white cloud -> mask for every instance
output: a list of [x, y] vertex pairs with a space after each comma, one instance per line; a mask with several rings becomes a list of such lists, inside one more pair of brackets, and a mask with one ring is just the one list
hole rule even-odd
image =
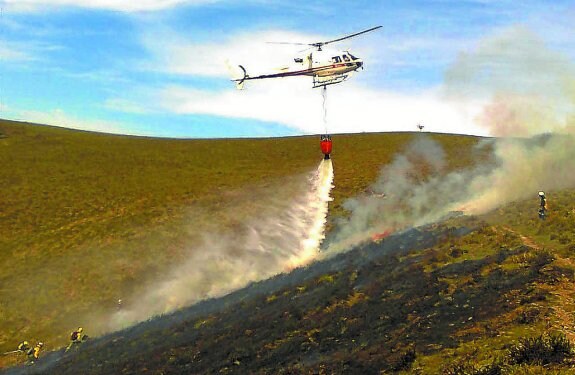
[[197, 5], [213, 3], [219, 0], [123, 0], [2, 0], [0, 5], [11, 11], [36, 11], [59, 7], [76, 7], [111, 10], [115, 11], [126, 12], [156, 11], [174, 7], [178, 5]]
[[132, 134], [135, 132], [130, 132], [125, 125], [118, 122], [99, 120], [82, 119], [69, 114], [59, 108], [46, 111], [27, 110], [5, 107], [6, 111], [3, 115], [12, 120], [21, 121], [46, 125], [50, 125], [75, 129], [100, 132], [119, 134]]
[[115, 111], [138, 114], [146, 114], [151, 112], [151, 110], [138, 103], [124, 99], [118, 98], [112, 98], [105, 101], [104, 106], [106, 108]]
[[574, 73], [573, 62], [561, 53], [551, 49], [541, 37], [526, 27], [512, 27], [503, 30], [494, 35], [482, 39], [475, 50], [465, 53], [461, 53], [446, 72], [446, 85], [447, 93], [457, 96], [471, 96], [497, 92], [510, 92], [522, 94], [545, 93], [545, 96], [561, 97], [565, 95], [564, 90], [565, 81], [570, 79]]
[[[435, 132], [458, 133], [486, 135], [486, 131], [474, 124], [474, 119], [483, 107], [482, 103], [456, 103], [443, 101], [438, 93], [430, 92], [414, 95], [405, 95], [359, 87], [350, 82], [328, 88], [327, 93], [327, 131], [331, 133], [400, 131], [415, 131], [418, 123], [424, 124], [427, 130]], [[167, 87], [159, 93], [161, 105], [164, 109], [181, 114], [203, 114], [236, 118], [242, 118], [281, 123], [305, 133], [311, 134], [324, 132], [322, 93], [320, 89], [311, 89], [311, 78], [299, 77], [253, 82], [247, 90], [237, 91], [233, 89], [217, 92], [211, 92], [180, 87]]]
[[162, 30], [154, 29], [143, 36], [143, 45], [148, 48], [153, 57], [152, 61], [145, 63], [144, 68], [174, 74], [219, 77], [227, 77], [231, 74], [228, 69], [228, 65], [236, 66], [241, 64], [248, 68], [251, 75], [271, 72], [278, 68], [295, 64], [293, 58], [306, 54], [299, 51], [307, 47], [271, 44], [267, 42], [293, 42], [306, 43], [324, 39], [321, 37], [279, 30], [270, 30], [217, 37], [206, 41], [198, 41], [190, 37], [184, 37], [169, 30]]
[[26, 52], [12, 43], [6, 41], [0, 40], [0, 60], [5, 61], [9, 60], [14, 61], [26, 61], [34, 59]]
[[27, 40], [20, 40], [14, 39], [10, 40], [4, 39], [0, 39], [0, 62], [32, 62], [45, 61], [50, 53], [61, 50], [63, 47], [57, 44], [53, 44]]
[[[272, 41], [306, 43], [330, 39], [330, 36], [309, 35], [279, 30], [269, 30], [231, 35], [207, 41], [193, 41], [169, 30], [154, 29], [143, 36], [143, 43], [153, 55], [153, 60], [146, 63], [146, 68], [172, 74], [230, 79], [232, 74], [226, 66], [227, 59], [232, 69], [241, 63], [251, 76], [276, 72], [278, 67], [294, 65], [293, 58], [315, 51], [300, 52], [305, 46], [278, 45], [266, 43]], [[321, 89], [312, 89], [312, 77], [292, 77], [266, 80], [249, 81], [247, 90], [238, 92], [232, 88], [232, 81], [229, 90], [217, 91], [179, 86], [168, 86], [150, 96], [159, 98], [155, 103], [161, 110], [183, 114], [198, 114], [258, 120], [283, 124], [305, 133], [321, 133], [325, 131], [323, 119], [322, 94]], [[429, 131], [486, 134], [484, 130], [473, 124], [473, 117], [479, 113], [479, 105], [475, 102], [454, 106], [434, 92], [406, 95], [360, 87], [361, 71], [348, 82], [328, 88], [328, 131], [332, 133], [416, 130], [417, 123], [423, 123]], [[364, 53], [356, 52], [360, 57], [372, 54], [376, 44], [363, 44]], [[366, 69], [377, 69], [369, 58]], [[327, 50], [323, 52], [328, 60], [332, 53]]]

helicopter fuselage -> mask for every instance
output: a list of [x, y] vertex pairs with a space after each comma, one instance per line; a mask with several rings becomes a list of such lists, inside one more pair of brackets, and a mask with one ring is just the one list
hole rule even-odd
[[274, 44], [290, 44], [311, 46], [317, 49], [315, 52], [310, 53], [304, 57], [298, 57], [293, 60], [301, 66], [292, 69], [288, 67], [282, 68], [280, 73], [265, 74], [256, 76], [249, 76], [242, 65], [238, 65], [244, 73], [242, 78], [233, 79], [239, 89], [243, 88], [243, 84], [247, 80], [286, 77], [293, 76], [313, 76], [313, 88], [321, 87], [342, 82], [346, 80], [353, 71], [363, 68], [363, 61], [357, 58], [347, 51], [333, 53], [327, 52], [322, 49], [325, 45], [344, 40], [376, 30], [383, 26], [376, 26], [371, 28], [355, 33], [331, 40], [312, 43], [277, 42]]
[[[340, 74], [344, 74], [350, 72], [355, 71], [363, 66], [363, 61], [347, 52], [341, 52], [337, 54], [332, 53], [328, 54], [323, 53], [310, 53], [305, 59], [294, 59], [295, 63], [299, 62], [303, 65], [308, 65], [308, 69], [301, 70], [303, 75], [325, 77]], [[331, 58], [325, 58], [331, 55]]]
[[363, 61], [346, 51], [329, 53], [319, 51], [310, 53], [302, 58], [295, 58], [294, 60], [299, 66], [281, 68], [279, 73], [266, 74], [250, 77], [243, 66], [240, 66], [244, 73], [244, 77], [236, 80], [239, 89], [246, 80], [287, 77], [296, 76], [313, 76], [313, 87], [319, 87], [342, 82], [347, 79], [350, 73], [363, 67]]

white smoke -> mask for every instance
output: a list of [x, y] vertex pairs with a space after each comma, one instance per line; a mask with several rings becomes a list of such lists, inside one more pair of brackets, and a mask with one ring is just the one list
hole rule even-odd
[[396, 232], [406, 228], [421, 225], [432, 222], [449, 213], [452, 203], [462, 200], [468, 193], [466, 188], [472, 177], [470, 173], [446, 173], [446, 165], [445, 154], [440, 145], [424, 135], [420, 135], [415, 141], [408, 145], [404, 152], [396, 156], [390, 164], [383, 167], [379, 179], [369, 188], [370, 192], [346, 201], [343, 206], [351, 213], [349, 218], [338, 222], [338, 231], [328, 248], [328, 252], [338, 252], [380, 235]]
[[[575, 187], [575, 175], [571, 172], [575, 165], [575, 64], [562, 54], [549, 48], [535, 33], [523, 27], [514, 27], [481, 41], [475, 51], [461, 54], [447, 71], [444, 89], [448, 99], [478, 101], [486, 97], [490, 99], [476, 120], [480, 126], [488, 128], [491, 134], [506, 138], [485, 141], [493, 150], [493, 159], [488, 164], [471, 166], [467, 170], [451, 172], [445, 170], [445, 156], [439, 145], [429, 139], [419, 138], [391, 163], [382, 169], [381, 175], [371, 188], [372, 194], [366, 194], [347, 201], [344, 206], [351, 214], [338, 225], [339, 229], [329, 248], [334, 251], [340, 251], [378, 235], [432, 222], [454, 211], [463, 211], [469, 214], [485, 213], [511, 201], [534, 198], [534, 216], [538, 202], [537, 192], [541, 190], [548, 191]], [[532, 138], [511, 138], [519, 136]]]
[[[538, 190], [562, 189], [575, 186], [575, 179], [570, 172], [575, 165], [575, 142], [572, 136], [575, 132], [575, 63], [563, 54], [550, 48], [537, 34], [527, 28], [517, 26], [483, 40], [474, 53], [462, 54], [447, 72], [445, 88], [449, 96], [471, 99], [479, 95], [491, 96], [491, 100], [477, 119], [481, 126], [489, 128], [492, 134], [503, 137], [496, 142], [494, 150], [498, 167], [481, 176], [476, 176], [468, 187], [469, 193], [462, 207], [469, 213], [484, 213], [508, 202], [534, 196]], [[533, 138], [521, 140], [511, 138], [516, 136]]]
[[458, 58], [446, 72], [444, 90], [447, 98], [472, 101], [486, 98], [489, 102], [476, 120], [481, 127], [489, 129], [490, 134], [503, 137], [516, 136], [530, 136], [547, 132], [564, 131], [573, 126], [573, 116], [575, 109], [575, 66], [572, 60], [560, 52], [553, 50], [534, 32], [523, 26], [517, 26], [502, 31], [481, 41], [473, 52], [459, 54]]
[[350, 211], [350, 216], [338, 224], [338, 230], [327, 251], [331, 253], [348, 250], [353, 246], [381, 235], [400, 231], [404, 229], [432, 223], [454, 212], [477, 215], [488, 212], [510, 202], [532, 198], [535, 218], [539, 202], [538, 192], [542, 190], [548, 192], [548, 199], [553, 199], [552, 192], [560, 189], [575, 188], [575, 174], [571, 173], [575, 166], [575, 136], [553, 134], [524, 139], [509, 139], [487, 140], [477, 147], [493, 147], [493, 160], [489, 163], [472, 166], [464, 170], [449, 172], [445, 170], [445, 156], [439, 144], [427, 138], [420, 138], [408, 146], [405, 152], [396, 156], [392, 163], [384, 167], [379, 178], [370, 188], [371, 192], [349, 200], [343, 205]]
[[535, 137], [527, 140], [513, 139], [505, 139], [497, 141], [495, 151], [498, 167], [485, 174], [474, 176], [467, 186], [468, 193], [466, 199], [453, 206], [471, 214], [482, 214], [494, 209], [506, 203], [531, 197], [536, 201], [538, 190], [551, 191], [575, 187], [575, 175], [571, 172], [575, 166], [575, 138], [571, 135], [557, 134]]
[[[324, 237], [324, 229], [333, 178], [333, 168], [330, 160], [324, 160], [313, 174], [306, 179], [296, 179], [279, 189], [254, 199], [258, 214], [239, 224], [239, 228], [230, 233], [225, 232], [205, 234], [201, 244], [190, 244], [189, 258], [182, 264], [130, 306], [117, 312], [112, 318], [109, 329], [118, 329], [153, 316], [169, 312], [207, 298], [221, 296], [246, 285], [250, 282], [261, 280], [309, 263], [318, 255], [319, 247]], [[244, 216], [238, 213], [239, 218]]]

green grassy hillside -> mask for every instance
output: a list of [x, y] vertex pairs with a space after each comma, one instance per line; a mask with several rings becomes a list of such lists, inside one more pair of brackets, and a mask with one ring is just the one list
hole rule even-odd
[[209, 313], [209, 304], [147, 323], [84, 345], [75, 352], [61, 357], [57, 365], [46, 370], [49, 374], [168, 373], [282, 374], [385, 373], [424, 374], [571, 374], [575, 365], [575, 290], [575, 263], [570, 259], [575, 249], [573, 213], [574, 191], [553, 193], [554, 208], [547, 221], [539, 221], [531, 201], [517, 202], [482, 217], [459, 217], [390, 237], [378, 243], [365, 244], [328, 262], [317, 263], [293, 276], [285, 276], [276, 289], [259, 294], [257, 284], [251, 293], [239, 293], [235, 301]]
[[[157, 279], [172, 265], [182, 260], [186, 249], [206, 228], [219, 227], [228, 230], [234, 226], [228, 215], [230, 209], [249, 215], [250, 203], [258, 189], [273, 190], [288, 178], [306, 173], [316, 167], [321, 159], [317, 137], [300, 137], [265, 139], [199, 140], [176, 140], [107, 135], [0, 120], [0, 183], [2, 190], [0, 201], [0, 351], [12, 350], [20, 339], [43, 340], [50, 349], [64, 345], [69, 331], [78, 325], [90, 326], [89, 317], [108, 313], [114, 309], [118, 297], [133, 294], [149, 280]], [[334, 137], [334, 200], [330, 207], [330, 219], [346, 214], [342, 207], [344, 199], [364, 191], [376, 177], [381, 167], [419, 133], [342, 135]], [[479, 138], [444, 135], [432, 135], [445, 148], [450, 169], [464, 168], [475, 160], [471, 150]], [[2, 364], [12, 361], [4, 356]]]

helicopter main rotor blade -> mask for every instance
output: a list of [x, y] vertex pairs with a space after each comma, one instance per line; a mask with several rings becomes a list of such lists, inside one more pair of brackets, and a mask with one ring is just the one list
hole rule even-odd
[[268, 44], [292, 45], [296, 45], [309, 46], [317, 48], [321, 50], [321, 47], [324, 45], [336, 42], [354, 37], [365, 33], [373, 31], [382, 27], [383, 26], [377, 26], [366, 30], [352, 34], [339, 38], [331, 40], [324, 42], [306, 43], [290, 42], [265, 42]]
[[313, 44], [305, 43], [287, 42], [265, 42], [268, 44], [272, 44], [289, 45], [296, 45], [309, 46], [313, 46]]
[[316, 46], [320, 46], [339, 41], [357, 36], [380, 28], [383, 26], [377, 26], [360, 32], [349, 35], [336, 39], [324, 42], [320, 42], [312, 44], [312, 45]]

